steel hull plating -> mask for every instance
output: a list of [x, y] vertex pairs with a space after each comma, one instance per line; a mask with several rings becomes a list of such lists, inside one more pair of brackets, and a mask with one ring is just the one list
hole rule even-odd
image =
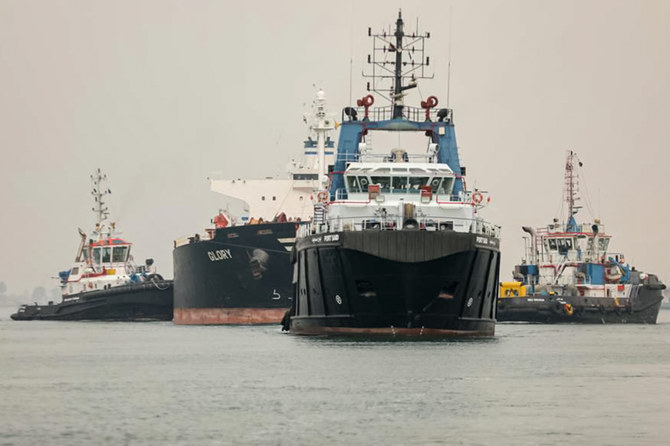
[[493, 336], [495, 328], [495, 299], [498, 282], [499, 256], [497, 239], [449, 231], [437, 232], [415, 231], [364, 231], [333, 233], [299, 239], [296, 245], [294, 284], [297, 303], [283, 323], [293, 334], [342, 334], [424, 336]]
[[115, 287], [105, 290], [91, 291], [71, 296], [67, 300], [58, 304], [44, 305], [30, 305], [21, 307], [11, 318], [15, 320], [90, 320], [121, 321], [138, 321], [171, 320], [173, 312], [173, 292], [172, 281], [160, 281]]
[[661, 288], [639, 285], [634, 297], [627, 299], [618, 299], [606, 297], [562, 296], [532, 295], [523, 297], [503, 298], [498, 299], [498, 321], [508, 321], [542, 323], [638, 323], [655, 324], [663, 297]]
[[290, 253], [295, 238], [296, 222], [239, 226], [217, 229], [214, 239], [197, 241], [177, 247], [173, 252], [175, 281], [174, 300], [174, 323], [181, 324], [257, 324], [279, 323], [292, 300]]

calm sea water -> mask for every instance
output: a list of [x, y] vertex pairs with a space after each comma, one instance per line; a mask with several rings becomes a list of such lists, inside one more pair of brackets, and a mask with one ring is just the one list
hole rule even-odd
[[305, 445], [322, 444], [575, 445], [670, 444], [670, 310], [662, 310], [658, 325], [499, 325], [494, 339], [428, 342], [378, 342], [296, 337], [280, 333], [279, 326], [245, 327], [203, 327], [175, 326], [171, 323], [16, 322], [7, 319], [13, 308], [0, 311], [0, 444], [268, 444]]

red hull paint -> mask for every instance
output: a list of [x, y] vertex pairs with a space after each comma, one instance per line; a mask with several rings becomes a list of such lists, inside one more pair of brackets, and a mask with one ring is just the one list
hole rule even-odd
[[284, 316], [286, 309], [264, 308], [174, 308], [174, 323], [181, 325], [229, 325], [279, 324]]
[[473, 337], [484, 336], [482, 337], [494, 336], [494, 330], [485, 331], [458, 330], [423, 328], [397, 328], [393, 327], [375, 328], [330, 327], [316, 326], [315, 327], [305, 328], [297, 330], [291, 329], [290, 333], [296, 335], [372, 335], [409, 337], [418, 337], [422, 336], [431, 337]]

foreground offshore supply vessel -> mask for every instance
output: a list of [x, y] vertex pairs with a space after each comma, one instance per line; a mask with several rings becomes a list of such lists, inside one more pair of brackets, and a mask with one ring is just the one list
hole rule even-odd
[[[421, 109], [404, 105], [403, 99], [408, 89], [415, 87], [417, 78], [425, 78], [424, 69], [429, 63], [423, 52], [424, 41], [430, 34], [406, 33], [400, 13], [393, 33], [373, 34], [374, 56], [367, 59], [373, 67], [373, 90], [379, 94], [375, 81], [388, 76], [394, 81], [389, 97], [392, 106], [372, 108], [374, 97], [369, 95], [357, 101], [358, 107], [344, 108], [335, 167], [328, 190], [321, 193], [328, 199], [315, 206], [315, 218], [310, 224], [302, 224], [292, 257], [295, 303], [283, 320], [284, 329], [296, 334], [373, 334], [443, 336], [462, 335], [493, 335], [499, 270], [499, 227], [484, 221], [477, 213], [487, 203], [481, 191], [467, 189], [456, 145], [452, 109], [435, 109], [439, 102], [433, 95], [421, 102]], [[371, 133], [390, 132], [395, 141], [410, 135], [427, 136], [426, 144], [418, 155], [395, 145], [380, 154], [371, 151]]]
[[579, 199], [577, 169], [582, 165], [574, 152], [568, 151], [565, 169], [565, 201], [567, 205], [568, 218], [565, 224], [556, 219], [548, 227], [538, 228], [522, 227], [530, 235], [526, 240], [526, 252], [521, 264], [515, 266], [514, 275], [515, 282], [502, 282], [498, 304], [498, 320], [544, 323], [570, 322], [587, 323], [655, 323], [663, 298], [664, 284], [659, 281], [656, 275], [641, 272], [627, 263], [623, 254], [608, 251], [611, 238], [598, 219], [582, 224], [576, 222], [575, 216], [580, 208], [576, 203]]
[[94, 186], [92, 192], [96, 205], [93, 209], [97, 217], [97, 222], [90, 238], [79, 228], [79, 232], [81, 239], [73, 266], [69, 269], [58, 273], [62, 295], [62, 302], [55, 304], [51, 301], [46, 305], [22, 305], [17, 312], [10, 317], [15, 320], [103, 320], [128, 321], [171, 320], [173, 308], [172, 281], [163, 279], [155, 270], [152, 259], [147, 259], [144, 265], [135, 265], [132, 259], [131, 250], [132, 244], [118, 237], [114, 223], [106, 224], [108, 213], [103, 198], [111, 191], [103, 185], [106, 176], [98, 169], [91, 177]]
[[304, 146], [304, 157], [301, 163], [292, 162], [289, 168], [288, 177], [280, 179], [229, 179], [211, 180], [211, 190], [226, 197], [243, 201], [245, 207], [241, 216], [223, 210], [213, 219], [214, 227], [202, 233], [176, 241], [173, 253], [175, 282], [174, 291], [174, 322], [178, 324], [256, 324], [279, 323], [292, 301], [290, 251], [293, 246], [299, 223], [312, 218], [314, 200], [319, 199], [315, 193], [328, 178], [324, 174], [333, 163], [333, 142], [328, 135], [335, 128], [335, 119], [327, 111], [324, 91], [319, 91], [311, 112], [303, 117], [311, 130]]

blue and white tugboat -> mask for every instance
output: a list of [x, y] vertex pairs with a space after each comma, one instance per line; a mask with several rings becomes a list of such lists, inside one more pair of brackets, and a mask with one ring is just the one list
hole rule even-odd
[[73, 265], [70, 269], [60, 272], [58, 277], [62, 293], [62, 302], [55, 304], [51, 301], [46, 305], [22, 305], [17, 312], [10, 317], [15, 320], [99, 320], [134, 321], [171, 320], [173, 311], [172, 281], [163, 279], [155, 270], [152, 259], [148, 259], [144, 265], [135, 265], [132, 259], [131, 250], [132, 244], [118, 237], [113, 221], [107, 225], [108, 211], [103, 199], [111, 191], [103, 185], [107, 177], [98, 169], [91, 177], [93, 184], [92, 194], [95, 200], [94, 211], [97, 217], [97, 222], [90, 238], [79, 228], [81, 239]]
[[627, 263], [623, 254], [609, 251], [611, 237], [597, 218], [588, 223], [578, 224], [575, 217], [580, 208], [576, 203], [580, 199], [577, 170], [582, 165], [574, 152], [568, 151], [565, 169], [565, 199], [567, 206], [567, 222], [562, 224], [557, 218], [548, 227], [538, 228], [522, 227], [529, 236], [525, 238], [526, 253], [521, 263], [514, 268], [514, 282], [501, 283], [498, 305], [497, 321], [518, 321], [542, 323], [572, 322], [587, 323], [655, 323], [663, 298], [663, 291], [666, 287], [655, 275], [642, 272]]
[[[374, 40], [374, 55], [368, 58], [373, 70], [373, 91], [390, 100], [390, 106], [373, 108], [375, 97], [370, 94], [357, 101], [357, 107], [346, 107], [343, 111], [335, 166], [329, 187], [318, 193], [314, 221], [301, 225], [292, 258], [295, 304], [284, 317], [283, 328], [295, 334], [435, 336], [474, 335], [494, 335], [499, 266], [499, 227], [484, 221], [478, 214], [487, 202], [483, 192], [467, 188], [456, 144], [452, 109], [437, 109], [438, 99], [432, 95], [420, 103], [421, 108], [404, 105], [404, 97], [423, 74], [430, 61], [424, 54], [424, 42], [429, 35], [405, 31], [400, 13], [393, 33], [369, 34]], [[395, 140], [413, 135], [426, 139], [418, 144], [386, 147], [379, 153], [372, 152], [372, 133]], [[377, 82], [387, 77], [393, 80], [391, 92], [378, 90]]]

